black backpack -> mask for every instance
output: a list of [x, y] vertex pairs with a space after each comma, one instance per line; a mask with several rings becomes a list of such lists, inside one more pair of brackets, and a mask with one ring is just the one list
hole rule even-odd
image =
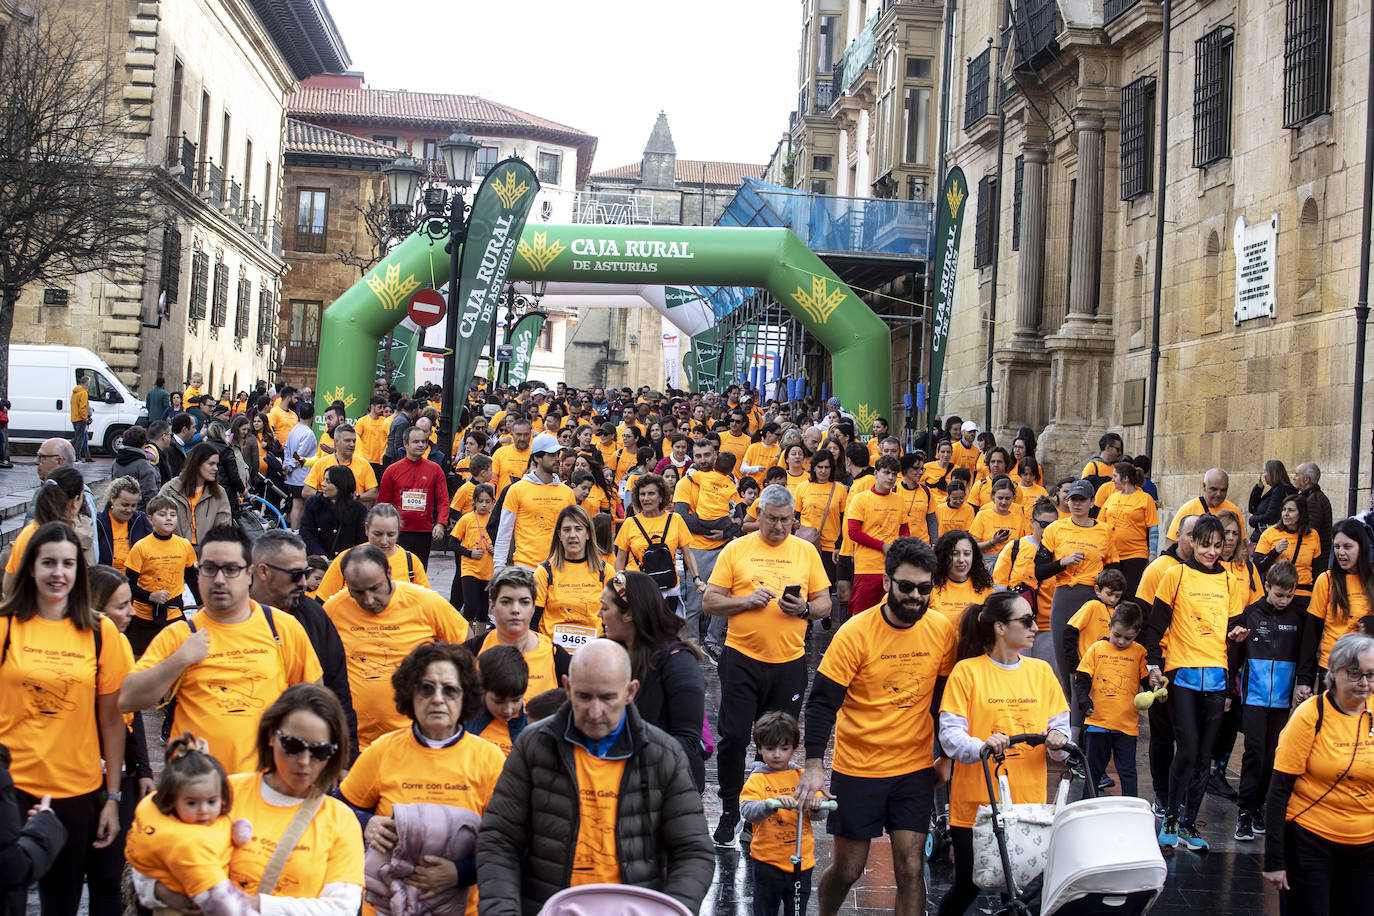
[[657, 587], [665, 591], [676, 587], [678, 583], [674, 552], [666, 546], [666, 537], [673, 518], [673, 513], [669, 512], [665, 514], [665, 525], [663, 531], [656, 539], [648, 534], [638, 516], [631, 517], [648, 543], [642, 555], [638, 560], [641, 571], [652, 579]]

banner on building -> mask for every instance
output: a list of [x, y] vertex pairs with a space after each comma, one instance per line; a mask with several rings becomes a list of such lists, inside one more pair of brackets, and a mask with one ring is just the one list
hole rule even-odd
[[967, 182], [961, 168], [955, 167], [948, 172], [939, 200], [935, 234], [934, 269], [934, 287], [929, 396], [927, 402], [927, 425], [930, 425], [939, 410], [939, 396], [948, 339], [959, 253], [961, 228], [968, 194]]
[[510, 158], [499, 163], [488, 171], [474, 199], [460, 263], [457, 314], [448, 317], [458, 322], [458, 338], [454, 355], [455, 365], [453, 403], [464, 404], [480, 356], [486, 347], [500, 296], [529, 211], [540, 188], [539, 182], [528, 164], [519, 158]]
[[507, 365], [507, 384], [514, 386], [523, 382], [528, 378], [532, 357], [548, 315], [541, 311], [531, 311], [520, 317], [509, 330], [505, 339], [513, 348], [511, 360]]

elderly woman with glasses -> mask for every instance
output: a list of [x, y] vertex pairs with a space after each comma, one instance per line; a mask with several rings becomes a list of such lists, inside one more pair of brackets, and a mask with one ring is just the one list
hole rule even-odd
[[[938, 916], [956, 916], [965, 912], [979, 894], [973, 879], [973, 828], [978, 806], [989, 802], [979, 755], [985, 750], [1006, 755], [1005, 768], [1013, 799], [1020, 804], [1046, 802], [1046, 750], [1057, 751], [1067, 743], [1070, 724], [1067, 700], [1049, 663], [1021, 654], [1032, 647], [1037, 631], [1036, 614], [1026, 600], [1013, 592], [997, 592], [979, 604], [969, 604], [959, 619], [958, 658], [944, 690], [939, 719], [939, 741], [954, 765], [951, 777], [949, 819], [955, 855], [955, 883], [939, 904]], [[1043, 748], [1020, 744], [1009, 749], [1009, 736], [1029, 733], [1046, 735]]]
[[[341, 795], [357, 811], [369, 849], [368, 870], [370, 885], [378, 879], [374, 867], [390, 861], [394, 870], [398, 858], [415, 869], [404, 882], [428, 898], [442, 896], [460, 903], [476, 880], [474, 853], [477, 827], [506, 760], [498, 746], [467, 732], [461, 723], [475, 716], [484, 700], [476, 664], [469, 650], [449, 642], [428, 642], [414, 648], [391, 676], [396, 710], [411, 720], [408, 726], [383, 735], [362, 753], [340, 786]], [[452, 856], [417, 854], [420, 848], [442, 848]], [[418, 838], [437, 839], [436, 845]]]
[[1292, 916], [1338, 916], [1366, 912], [1374, 895], [1374, 739], [1374, 638], [1361, 634], [1347, 634], [1338, 639], [1328, 655], [1329, 689], [1299, 705], [1281, 733], [1265, 809], [1267, 830], [1262, 877], [1280, 891], [1284, 911]]

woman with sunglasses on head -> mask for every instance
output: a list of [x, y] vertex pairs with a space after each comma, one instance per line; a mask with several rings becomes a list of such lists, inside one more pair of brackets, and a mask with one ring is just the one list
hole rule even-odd
[[623, 571], [610, 578], [600, 596], [600, 615], [606, 637], [622, 644], [631, 657], [632, 678], [640, 682], [634, 703], [644, 721], [667, 732], [683, 747], [698, 793], [705, 790], [705, 760], [702, 743], [702, 729], [705, 701], [705, 681], [701, 666], [703, 653], [683, 632], [683, 620], [669, 609], [651, 577], [639, 571]]
[[1262, 877], [1280, 892], [1282, 910], [1289, 916], [1349, 916], [1368, 912], [1374, 893], [1374, 795], [1368, 788], [1374, 781], [1374, 637], [1347, 633], [1334, 644], [1329, 652], [1330, 686], [1324, 693], [1301, 702], [1281, 733], [1265, 807], [1266, 831]]
[[15, 787], [14, 800], [21, 823], [34, 806], [50, 807], [67, 830], [67, 839], [48, 874], [38, 883], [42, 916], [73, 916], [78, 910], [84, 885], [90, 883], [91, 913], [103, 916], [121, 911], [119, 884], [102, 865], [103, 851], [113, 843], [120, 831], [121, 774], [119, 766], [104, 767], [103, 760], [124, 760], [126, 731], [117, 706], [119, 690], [134, 661], [114, 622], [100, 617], [91, 606], [87, 567], [77, 536], [63, 521], [51, 521], [38, 528], [29, 539], [10, 595], [0, 606], [2, 642], [0, 661], [0, 742], [11, 752], [10, 773]]
[[[939, 739], [946, 755], [953, 760], [950, 788], [949, 820], [954, 847], [955, 881], [938, 906], [938, 916], [957, 916], [964, 913], [979, 895], [973, 880], [973, 828], [978, 806], [989, 802], [980, 756], [984, 749], [1005, 754], [1004, 770], [1010, 783], [1012, 798], [1020, 805], [1046, 802], [1046, 750], [1057, 751], [1067, 743], [1070, 726], [1068, 704], [1050, 665], [1023, 654], [1032, 648], [1037, 632], [1035, 613], [1025, 599], [1012, 592], [998, 592], [980, 604], [970, 604], [959, 619], [958, 660], [944, 689], [939, 719]], [[1043, 748], [1020, 744], [1009, 748], [1008, 737], [1019, 734], [1045, 734]]]
[[[368, 847], [391, 858], [396, 850], [398, 834], [418, 828], [425, 834], [456, 833], [462, 824], [471, 827], [475, 846], [475, 831], [506, 760], [498, 746], [467, 732], [462, 724], [483, 709], [483, 692], [475, 662], [467, 648], [447, 642], [430, 642], [414, 647], [391, 676], [397, 711], [411, 720], [409, 726], [389, 732], [372, 743], [355, 762], [340, 787], [341, 797], [356, 809]], [[446, 900], [430, 900], [431, 906], [446, 902], [456, 893], [476, 883], [475, 860], [470, 855], [456, 861], [433, 856], [409, 863], [416, 868], [406, 883], [425, 894], [444, 896]], [[467, 912], [476, 913], [476, 888], [468, 894]], [[414, 806], [397, 815], [395, 805]], [[397, 817], [410, 821], [398, 828]]]

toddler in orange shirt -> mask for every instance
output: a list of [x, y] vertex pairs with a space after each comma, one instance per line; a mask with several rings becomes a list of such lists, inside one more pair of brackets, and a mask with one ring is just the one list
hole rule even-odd
[[1139, 729], [1139, 710], [1133, 705], [1141, 683], [1146, 676], [1146, 649], [1135, 641], [1143, 625], [1143, 610], [1135, 600], [1126, 600], [1117, 605], [1111, 616], [1109, 634], [1089, 646], [1075, 673], [1075, 693], [1085, 720], [1084, 730], [1090, 775], [1098, 780], [1098, 789], [1111, 787], [1112, 781], [1104, 773], [1109, 762], [1114, 762], [1123, 796], [1137, 796], [1136, 748]]
[[156, 914], [177, 912], [192, 903], [208, 916], [247, 916], [255, 911], [249, 899], [227, 876], [232, 848], [252, 839], [252, 825], [244, 819], [230, 823], [231, 792], [225, 772], [218, 760], [209, 753], [207, 741], [187, 733], [168, 743], [165, 766], [156, 792], [140, 801], [127, 837], [125, 855], [131, 867], [140, 902]]

